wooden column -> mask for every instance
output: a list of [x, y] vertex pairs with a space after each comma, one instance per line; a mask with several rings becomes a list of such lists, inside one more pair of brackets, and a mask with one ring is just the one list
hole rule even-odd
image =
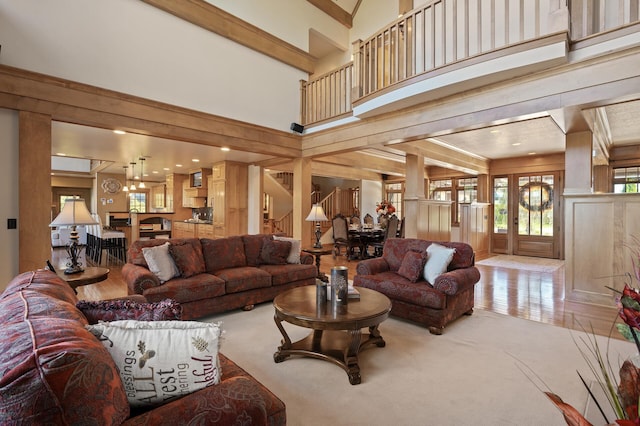
[[565, 176], [565, 183], [564, 194], [584, 194], [592, 192], [592, 131], [580, 131], [582, 132], [568, 133], [566, 137], [565, 162], [565, 170], [572, 171]]
[[46, 260], [50, 258], [51, 250], [51, 233], [48, 225], [54, 218], [50, 217], [52, 212], [51, 185], [51, 117], [43, 114], [21, 111], [19, 115], [19, 215], [18, 225], [19, 235], [19, 273], [44, 267]]
[[307, 158], [294, 159], [293, 178], [293, 237], [301, 240], [303, 247], [309, 247], [312, 243], [312, 233], [315, 223], [304, 221], [311, 209], [311, 200], [310, 193], [312, 185], [311, 172], [311, 164], [312, 160]]
[[406, 171], [406, 178], [404, 202], [405, 202], [405, 237], [410, 238], [418, 238], [418, 222], [420, 215], [420, 202], [426, 199], [424, 185], [424, 155], [407, 154], [405, 163]]

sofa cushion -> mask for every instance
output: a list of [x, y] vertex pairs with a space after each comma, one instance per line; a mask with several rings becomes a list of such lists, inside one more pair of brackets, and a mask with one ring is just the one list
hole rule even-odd
[[301, 241], [297, 239], [293, 238], [277, 236], [274, 236], [274, 240], [285, 241], [289, 241], [291, 244], [291, 248], [289, 254], [287, 258], [287, 263], [293, 264], [297, 264], [301, 263], [300, 252], [301, 254]]
[[282, 265], [287, 264], [287, 259], [292, 246], [291, 242], [271, 239], [268, 239], [264, 241], [260, 257], [260, 263], [270, 265]]
[[225, 282], [216, 276], [204, 273], [187, 278], [175, 278], [157, 287], [152, 287], [145, 290], [143, 294], [149, 302], [159, 302], [167, 298], [172, 299], [182, 304], [189, 302], [206, 299], [211, 299], [225, 294]]
[[159, 405], [176, 398], [220, 382], [220, 372], [218, 358], [220, 331], [220, 324], [189, 321], [144, 321], [127, 320], [123, 321], [105, 322], [86, 326], [103, 344], [115, 361], [130, 404], [134, 407]]
[[150, 271], [157, 276], [161, 283], [163, 283], [179, 275], [180, 272], [176, 265], [174, 260], [169, 251], [171, 243], [167, 242], [162, 245], [142, 248], [142, 253]]
[[287, 264], [285, 265], [262, 265], [258, 268], [267, 272], [271, 277], [271, 285], [276, 286], [313, 278], [316, 278], [317, 274], [317, 270], [315, 265], [297, 264]]
[[398, 274], [403, 277], [414, 283], [422, 276], [427, 256], [426, 252], [408, 251], [405, 255], [401, 264], [400, 268], [398, 270]]
[[255, 267], [245, 266], [247, 267], [242, 267], [226, 269], [219, 271], [216, 276], [225, 281], [225, 289], [227, 294], [240, 292], [253, 289], [267, 287], [271, 287], [271, 276], [265, 271]]
[[184, 240], [171, 242], [169, 249], [169, 251], [175, 262], [180, 274], [184, 278], [188, 278], [201, 273], [205, 273], [205, 264], [201, 244], [199, 239], [186, 239]]
[[267, 240], [272, 239], [271, 235], [258, 234], [256, 235], [243, 235], [242, 237], [246, 259], [246, 266], [259, 266], [261, 262], [261, 253], [263, 244]]
[[177, 301], [168, 299], [155, 303], [142, 303], [131, 300], [119, 299], [115, 300], [89, 301], [85, 300], [80, 301], [75, 305], [85, 316], [90, 324], [95, 324], [101, 321], [112, 321], [129, 319], [133, 320], [150, 321], [179, 320], [181, 315], [181, 306]]
[[201, 242], [205, 263], [206, 271], [214, 274], [218, 271], [224, 269], [243, 266], [247, 266], [244, 244], [241, 236], [232, 236], [227, 238], [215, 239], [202, 239]]
[[428, 256], [427, 261], [424, 267], [424, 277], [426, 281], [433, 285], [437, 277], [443, 273], [446, 272], [449, 265], [453, 258], [455, 252], [455, 248], [449, 248], [433, 242], [427, 249], [427, 254]]
[[389, 271], [373, 275], [356, 275], [354, 278], [354, 285], [369, 288], [375, 290], [384, 294], [392, 300], [397, 300], [419, 306], [435, 309], [444, 309], [447, 307], [446, 302], [446, 294], [433, 288], [421, 279], [414, 283], [394, 272]]
[[[4, 350], [0, 352], [0, 424], [7, 424], [19, 421], [26, 424], [121, 424], [129, 415], [129, 407], [123, 385], [117, 373], [116, 367], [110, 355], [99, 341], [85, 329], [86, 321], [75, 305], [76, 300], [61, 300], [46, 294], [62, 293], [64, 299], [71, 299], [74, 291], [51, 271], [24, 272], [11, 282], [0, 299], [0, 312], [4, 313], [8, 311], [11, 315], [3, 316], [0, 331], [0, 341]], [[65, 315], [59, 315], [64, 311], [70, 311]]]
[[146, 240], [137, 240], [132, 243], [129, 247], [128, 252], [128, 262], [132, 263], [136, 265], [142, 266], [148, 269], [149, 267], [144, 257], [142, 249], [145, 248], [158, 246], [166, 243], [168, 240], [158, 239], [150, 239]]

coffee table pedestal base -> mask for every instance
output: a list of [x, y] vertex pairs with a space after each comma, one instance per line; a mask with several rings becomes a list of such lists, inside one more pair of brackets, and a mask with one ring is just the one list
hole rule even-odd
[[277, 364], [292, 355], [307, 356], [332, 362], [345, 370], [352, 385], [361, 384], [360, 368], [358, 364], [358, 353], [364, 348], [371, 345], [375, 345], [379, 347], [384, 347], [386, 343], [380, 335], [377, 325], [369, 327], [369, 333], [362, 333], [360, 329], [356, 330], [314, 330], [305, 338], [293, 343], [284, 329], [279, 318], [275, 317], [275, 322], [284, 338], [281, 345], [274, 354], [274, 360]]

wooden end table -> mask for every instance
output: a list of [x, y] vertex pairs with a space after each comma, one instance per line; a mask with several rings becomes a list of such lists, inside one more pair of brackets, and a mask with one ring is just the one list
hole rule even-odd
[[306, 248], [302, 249], [302, 251], [311, 255], [315, 256], [315, 262], [317, 269], [317, 278], [324, 282], [329, 282], [329, 278], [325, 274], [320, 271], [321, 257], [323, 255], [331, 254], [334, 250], [330, 247], [324, 248], [326, 247], [318, 248], [312, 247], [310, 248]]
[[[316, 300], [316, 285], [294, 288], [279, 294], [274, 300], [275, 313], [274, 320], [283, 337], [281, 344], [274, 354], [274, 362], [279, 363], [292, 355], [308, 356], [332, 362], [345, 370], [352, 385], [361, 383], [360, 368], [358, 364], [358, 353], [364, 348], [371, 345], [382, 347], [386, 344], [379, 332], [378, 325], [388, 317], [391, 309], [391, 302], [385, 295], [370, 289], [359, 287], [360, 299], [356, 301], [351, 301], [346, 305], [341, 305], [334, 311], [330, 300], [318, 306]], [[312, 329], [310, 335], [303, 339], [293, 343], [282, 325], [283, 321], [299, 326]], [[368, 328], [369, 333], [362, 333], [361, 328]]]
[[83, 272], [72, 274], [66, 274], [62, 271], [57, 272], [56, 274], [69, 284], [77, 294], [76, 287], [97, 283], [107, 279], [110, 270], [108, 268], [100, 267], [85, 267]]

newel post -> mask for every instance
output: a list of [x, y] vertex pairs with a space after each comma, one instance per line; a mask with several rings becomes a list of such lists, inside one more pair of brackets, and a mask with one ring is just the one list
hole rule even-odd
[[352, 103], [362, 97], [363, 93], [363, 65], [362, 44], [362, 40], [358, 39], [352, 43], [353, 66], [352, 87]]

